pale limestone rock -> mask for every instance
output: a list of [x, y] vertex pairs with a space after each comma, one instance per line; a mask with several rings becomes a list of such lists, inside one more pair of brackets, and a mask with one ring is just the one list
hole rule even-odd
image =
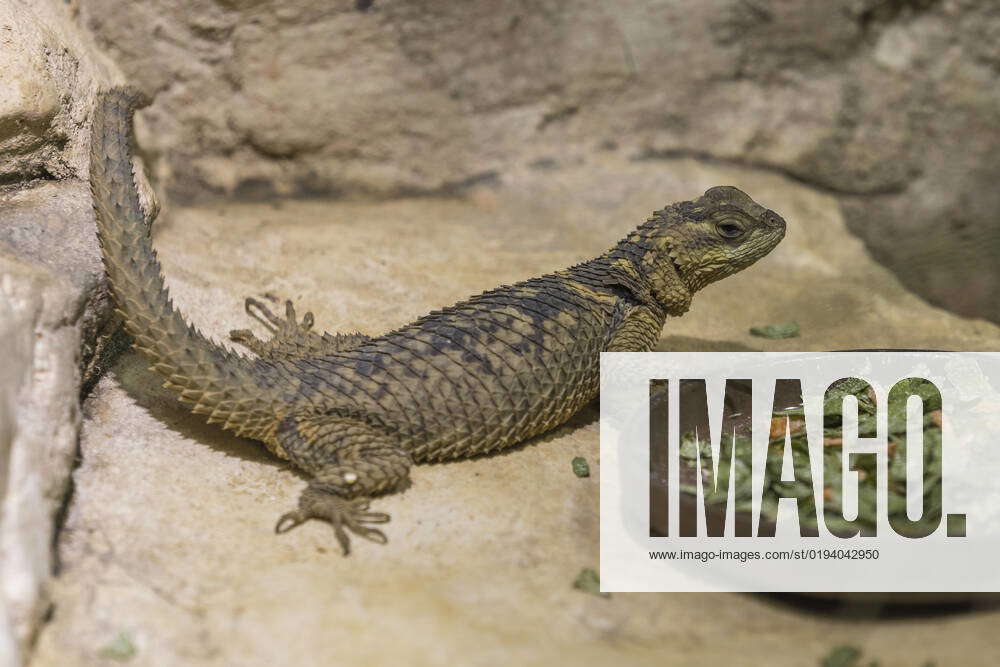
[[60, 108], [58, 83], [54, 79], [55, 72], [48, 70], [45, 55], [47, 48], [43, 41], [44, 36], [26, 20], [15, 13], [12, 4], [0, 5], [0, 67], [0, 177], [10, 178], [15, 175], [41, 171], [55, 143], [66, 138], [51, 126]]
[[0, 0], [0, 180], [7, 182], [27, 181], [34, 178], [57, 179], [86, 177], [87, 169], [86, 149], [89, 137], [85, 128], [97, 86], [121, 78], [113, 64], [98, 52], [91, 37], [76, 25], [73, 6], [58, 0]]
[[[77, 489], [61, 542], [62, 574], [55, 590], [56, 615], [41, 635], [32, 667], [90, 666], [123, 632], [136, 649], [133, 665], [524, 664], [766, 664], [775, 666], [814, 664], [836, 643], [854, 644], [892, 664], [971, 664], [968, 655], [991, 655], [999, 611], [949, 619], [945, 643], [920, 620], [900, 620], [859, 635], [857, 624], [840, 624], [740, 595], [614, 595], [610, 600], [587, 595], [570, 586], [581, 568], [597, 566], [599, 461], [596, 412], [586, 409], [571, 425], [503, 455], [413, 469], [413, 488], [375, 503], [393, 516], [385, 547], [357, 540], [351, 558], [341, 558], [330, 527], [314, 521], [284, 536], [273, 535], [275, 519], [294, 504], [304, 479], [256, 443], [235, 438], [187, 413], [139, 356], [129, 354], [86, 403]], [[174, 209], [155, 238], [177, 305], [216, 340], [247, 323], [241, 299], [268, 291], [315, 312], [318, 327], [376, 334], [476, 292], [574, 263], [608, 248], [655, 209], [718, 184], [737, 185], [788, 219], [788, 236], [771, 257], [697, 295], [690, 313], [666, 324], [662, 349], [822, 349], [866, 346], [990, 349], [1000, 341], [1000, 327], [947, 314], [913, 297], [849, 235], [833, 199], [774, 174], [707, 166], [691, 160], [631, 162], [608, 155], [576, 168], [551, 171], [544, 180], [533, 170], [513, 171], [503, 187], [474, 189], [466, 201], [425, 198], [374, 203], [299, 201]], [[764, 341], [748, 336], [748, 326], [796, 318], [804, 335], [795, 341]], [[578, 479], [569, 465], [575, 455], [588, 458], [594, 476]]]
[[107, 301], [98, 287], [101, 270], [94, 235], [86, 178], [87, 123], [95, 89], [114, 78], [113, 66], [98, 53], [89, 37], [76, 26], [71, 5], [55, 0], [0, 0], [0, 181], [7, 186], [0, 194], [0, 339], [5, 347], [0, 370], [0, 608], [0, 665], [17, 665], [27, 657], [41, 620], [49, 609], [48, 584], [54, 565], [55, 520], [69, 487], [69, 471], [78, 444], [81, 340], [92, 350], [96, 332], [107, 315]]
[[79, 293], [72, 284], [42, 268], [0, 254], [0, 338], [4, 345], [4, 362], [0, 366], [0, 572], [0, 595], [10, 626], [0, 632], [12, 637], [24, 648], [48, 607], [47, 585], [53, 566], [54, 519], [68, 489], [70, 468], [76, 448], [79, 419], [78, 401]]
[[1000, 320], [1000, 273], [994, 269], [1000, 246], [999, 132], [1000, 12], [993, 0], [752, 0], [700, 2], [569, 0], [511, 0], [507, 2], [296, 0], [277, 3], [207, 0], [152, 0], [140, 3], [87, 0], [81, 14], [135, 83], [156, 95], [144, 144], [156, 155], [156, 171], [170, 194], [185, 199], [221, 193], [249, 199], [280, 195], [449, 193], [478, 178], [502, 177], [528, 163], [570, 165], [607, 146], [629, 155], [695, 155], [772, 168], [835, 194], [846, 207], [850, 228], [917, 293], [954, 311]]
[[[90, 355], [101, 322], [107, 318], [110, 304], [99, 283], [102, 270], [96, 242], [88, 187], [80, 181], [49, 183], [0, 195], [0, 337], [5, 347], [0, 369], [0, 605], [5, 609], [0, 618], [0, 657], [5, 646], [17, 646], [17, 654], [27, 654], [41, 619], [49, 609], [48, 580], [52, 573], [55, 518], [68, 492], [69, 472], [77, 445], [81, 350]], [[8, 664], [19, 664], [13, 656]]]
[[[740, 186], [790, 219], [789, 240], [738, 283], [754, 285], [754, 301], [728, 280], [699, 295], [693, 312], [664, 331], [663, 349], [802, 348], [904, 346], [996, 349], [996, 326], [947, 316], [906, 292], [847, 235], [836, 205], [846, 205], [852, 228], [923, 293], [964, 311], [996, 300], [996, 38], [1000, 19], [988, 3], [966, 0], [932, 3], [826, 2], [622, 2], [418, 3], [333, 1], [186, 0], [114, 1], [0, 0], [0, 180], [69, 179], [0, 198], [0, 336], [8, 354], [0, 369], [0, 665], [16, 664], [27, 655], [48, 599], [53, 523], [75, 444], [77, 349], [87, 351], [107, 311], [85, 189], [88, 116], [96, 88], [123, 79], [76, 23], [78, 16], [157, 103], [140, 117], [138, 134], [154, 169], [175, 195], [470, 193], [470, 201], [406, 200], [376, 205], [295, 203], [179, 210], [159, 240], [179, 300], [216, 337], [244, 323], [240, 297], [266, 290], [293, 297], [332, 327], [378, 332], [473, 292], [571, 263], [606, 247], [654, 208], [725, 181]], [[663, 662], [663, 652], [703, 662], [754, 659], [714, 643], [705, 629], [722, 622], [763, 637], [758, 658], [785, 647], [787, 630], [820, 653], [834, 637], [857, 644], [851, 628], [834, 631], [747, 598], [726, 596], [721, 615], [716, 603], [682, 596], [595, 600], [567, 589], [573, 575], [596, 558], [596, 484], [569, 477], [572, 455], [596, 456], [596, 431], [588, 420], [508, 456], [419, 469], [411, 492], [382, 502], [395, 517], [388, 549], [360, 544], [355, 559], [340, 561], [324, 527], [316, 524], [279, 540], [268, 532], [275, 517], [292, 505], [302, 482], [248, 443], [230, 438], [184, 414], [135, 355], [124, 360], [90, 403], [78, 493], [63, 548], [66, 566], [56, 594], [59, 611], [41, 638], [38, 665], [90, 665], [122, 635], [139, 651], [134, 664], [252, 664], [390, 659], [409, 662]], [[971, 663], [913, 625], [901, 624], [866, 640], [873, 650], [912, 650], [912, 662]], [[830, 197], [758, 172], [705, 168], [694, 162], [624, 159], [693, 154], [766, 166], [837, 193]], [[746, 335], [747, 326], [791, 318], [803, 323], [802, 339], [763, 343]], [[978, 636], [996, 615], [956, 622], [948, 631], [990, 656], [989, 643]], [[147, 211], [158, 206], [145, 182], [140, 185]], [[978, 258], [992, 261], [969, 278]]]

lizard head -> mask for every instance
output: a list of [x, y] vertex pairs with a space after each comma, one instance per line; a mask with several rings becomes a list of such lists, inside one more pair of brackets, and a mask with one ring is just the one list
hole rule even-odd
[[670, 257], [680, 277], [691, 292], [747, 268], [775, 248], [785, 235], [786, 223], [778, 214], [759, 205], [741, 190], [727, 185], [709, 188], [698, 200], [677, 203], [664, 211], [666, 219], [659, 245]]
[[619, 269], [643, 274], [652, 296], [667, 312], [676, 315], [685, 312], [689, 307], [693, 293], [714, 282], [744, 269], [769, 253], [784, 238], [786, 223], [778, 214], [759, 205], [736, 187], [720, 186], [711, 188], [696, 200], [675, 203], [655, 213], [643, 224], [611, 251], [611, 257]]
[[741, 271], [769, 253], [784, 238], [786, 223], [778, 214], [759, 205], [738, 188], [727, 186], [718, 186], [709, 189], [698, 199], [676, 203], [656, 212], [628, 239], [642, 250], [641, 271], [650, 278], [658, 301], [671, 312], [687, 310], [692, 294], [709, 284]]

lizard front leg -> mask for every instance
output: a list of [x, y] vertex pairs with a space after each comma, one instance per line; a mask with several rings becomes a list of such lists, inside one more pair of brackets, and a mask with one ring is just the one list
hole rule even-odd
[[616, 329], [605, 347], [605, 351], [611, 352], [622, 351], [649, 351], [655, 346], [659, 339], [665, 317], [662, 311], [657, 312], [646, 306], [637, 306], [631, 308]]
[[278, 427], [277, 438], [291, 461], [314, 477], [300, 496], [298, 508], [283, 515], [276, 524], [276, 532], [283, 533], [313, 518], [325, 520], [332, 525], [344, 555], [349, 554], [350, 542], [347, 531], [383, 544], [387, 539], [381, 531], [365, 524], [387, 523], [390, 519], [388, 514], [368, 511], [372, 497], [399, 489], [408, 478], [411, 461], [409, 454], [399, 446], [398, 440], [390, 433], [359, 420], [330, 414], [307, 412], [286, 417]]
[[231, 330], [230, 339], [243, 345], [262, 358], [270, 360], [281, 359], [297, 359], [321, 356], [328, 353], [351, 350], [370, 338], [360, 333], [350, 334], [317, 333], [313, 331], [314, 319], [312, 312], [306, 312], [301, 321], [298, 320], [293, 303], [288, 299], [285, 304], [286, 310], [285, 319], [278, 318], [262, 301], [249, 297], [244, 301], [247, 314], [265, 326], [273, 334], [269, 340], [260, 340], [249, 329]]

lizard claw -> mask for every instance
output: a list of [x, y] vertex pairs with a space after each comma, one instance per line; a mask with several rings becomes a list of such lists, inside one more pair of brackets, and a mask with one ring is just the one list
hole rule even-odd
[[286, 319], [284, 325], [287, 329], [304, 333], [310, 331], [314, 323], [314, 314], [310, 311], [306, 312], [299, 324], [292, 300], [286, 300]]
[[272, 312], [269, 307], [259, 300], [248, 296], [245, 300], [245, 310], [248, 315], [261, 323], [272, 333], [276, 333], [283, 325], [283, 321]]
[[261, 344], [264, 342], [259, 339], [248, 329], [234, 329], [229, 332], [229, 338], [234, 342], [244, 344], [248, 344], [251, 346], [255, 344]]
[[248, 315], [264, 326], [271, 335], [270, 339], [266, 341], [259, 338], [248, 329], [230, 330], [229, 339], [246, 347], [258, 356], [266, 358], [273, 358], [284, 353], [297, 353], [309, 350], [311, 340], [309, 336], [317, 337], [310, 333], [314, 325], [314, 314], [308, 311], [299, 322], [292, 300], [285, 300], [285, 319], [280, 318], [262, 301], [249, 296], [245, 300], [245, 309]]
[[252, 297], [246, 297], [245, 302], [245, 309], [248, 315], [262, 324], [273, 334], [289, 334], [304, 333], [310, 331], [314, 324], [314, 316], [312, 312], [306, 312], [300, 324], [292, 300], [285, 301], [285, 319], [282, 319], [273, 313], [271, 309], [263, 302]]
[[[287, 532], [308, 520], [309, 517], [299, 510], [295, 510], [286, 513], [281, 516], [275, 526], [275, 534], [281, 534]], [[287, 526], [283, 525], [287, 522], [291, 522]]]
[[389, 540], [381, 530], [365, 525], [370, 524], [388, 523], [390, 519], [389, 514], [378, 512], [367, 512], [371, 502], [367, 498], [345, 499], [327, 492], [307, 488], [300, 497], [298, 509], [286, 513], [281, 516], [275, 526], [275, 533], [284, 533], [313, 518], [324, 520], [330, 523], [333, 527], [336, 538], [345, 556], [350, 553], [350, 540], [348, 531], [362, 538], [384, 545]]

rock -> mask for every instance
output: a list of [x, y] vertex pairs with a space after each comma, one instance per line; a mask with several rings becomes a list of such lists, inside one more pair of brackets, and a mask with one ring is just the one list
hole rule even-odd
[[[80, 293], [68, 281], [40, 268], [0, 254], [0, 340], [4, 341], [4, 362], [0, 367], [0, 495], [3, 503], [0, 518], [0, 582], [7, 625], [0, 630], [24, 649], [48, 608], [47, 584], [52, 571], [55, 520], [68, 490], [69, 473], [77, 445], [79, 382], [77, 360], [79, 340]], [[19, 664], [11, 657], [11, 665]]]
[[[138, 121], [143, 155], [176, 205], [228, 197], [277, 203], [179, 209], [159, 238], [178, 299], [216, 337], [243, 323], [241, 297], [266, 290], [293, 297], [342, 329], [378, 332], [466, 294], [581, 259], [603, 248], [655, 207], [728, 179], [801, 224], [767, 264], [748, 273], [762, 296], [751, 305], [733, 284], [714, 285], [662, 340], [668, 349], [768, 349], [854, 347], [996, 348], [996, 326], [948, 316], [909, 293], [844, 230], [850, 228], [915, 291], [958, 312], [998, 317], [997, 143], [1000, 9], [983, 0], [728, 0], [693, 5], [516, 0], [504, 3], [313, 1], [153, 0], [142, 3], [0, 0], [0, 325], [11, 359], [0, 371], [0, 664], [28, 657], [49, 602], [50, 545], [75, 445], [81, 364], [100, 370], [97, 334], [111, 333], [85, 187], [88, 116], [96, 89], [124, 79], [78, 20], [156, 102]], [[137, 661], [248, 663], [258, 658], [385, 657], [499, 655], [507, 637], [523, 632], [532, 660], [619, 658], [633, 646], [705, 637], [713, 612], [672, 598], [580, 602], [567, 588], [596, 539], [596, 485], [544, 488], [539, 478], [559, 480], [576, 454], [596, 461], [596, 434], [586, 417], [546, 441], [506, 457], [421, 469], [414, 490], [384, 502], [396, 515], [390, 547], [338, 560], [321, 525], [278, 539], [267, 532], [302, 484], [251, 445], [202, 426], [154, 386], [140, 359], [122, 359], [89, 404], [79, 487], [61, 547], [67, 566], [57, 584], [59, 612], [40, 638], [37, 664], [82, 664], [126, 654]], [[792, 624], [807, 637], [814, 627], [740, 597], [729, 602], [733, 624], [762, 618], [764, 631]], [[747, 337], [748, 326], [794, 319], [802, 325], [801, 339], [765, 342]], [[283, 195], [421, 197], [375, 204], [287, 202]], [[449, 632], [455, 619], [493, 633], [488, 641]], [[406, 651], [382, 641], [386, 633], [407, 638]], [[159, 206], [146, 183], [141, 184], [146, 209]], [[902, 624], [884, 635], [897, 643], [910, 627]], [[554, 617], [561, 640], [540, 631]], [[972, 633], [977, 621], [962, 621], [955, 631]], [[303, 636], [292, 648], [272, 639]]]
[[98, 83], [119, 79], [114, 65], [98, 52], [91, 37], [76, 26], [72, 6], [56, 0], [0, 0], [0, 150], [0, 183], [9, 184], [39, 179], [48, 180], [85, 177], [87, 135], [85, 127]]
[[96, 88], [115, 78], [115, 67], [96, 51], [91, 39], [75, 25], [72, 6], [55, 0], [0, 0], [0, 192], [0, 337], [5, 347], [0, 372], [0, 608], [0, 665], [16, 665], [28, 657], [40, 623], [50, 609], [48, 588], [55, 562], [56, 521], [69, 490], [69, 473], [76, 451], [79, 425], [80, 365], [92, 358], [98, 331], [108, 322], [109, 301], [99, 286], [102, 273], [94, 235], [90, 199], [86, 182], [89, 113]]
[[549, 0], [490, 3], [421, 2], [285, 2], [279, 10], [258, 2], [167, 0], [139, 3], [93, 0], [82, 7], [83, 15], [132, 79], [156, 95], [145, 143], [157, 157], [156, 170], [173, 199], [185, 201], [221, 194], [256, 200], [286, 194], [384, 195], [448, 192], [488, 173], [498, 177], [532, 162], [572, 164], [610, 142], [631, 155], [693, 155], [772, 168], [829, 191], [848, 207], [849, 227], [918, 294], [959, 313], [1000, 319], [1000, 278], [994, 259], [1000, 251], [996, 159], [1000, 144], [1000, 63], [994, 45], [1000, 32], [1000, 5], [984, 0], [732, 0], [693, 4]]
[[3, 218], [0, 233], [0, 338], [5, 344], [4, 364], [0, 364], [0, 590], [6, 611], [5, 625], [0, 626], [0, 637], [7, 634], [20, 653], [27, 653], [39, 624], [49, 609], [48, 584], [55, 563], [52, 549], [56, 539], [56, 518], [63, 507], [69, 487], [69, 473], [77, 450], [82, 366], [90, 362], [99, 330], [108, 320], [110, 301], [100, 285], [103, 273], [96, 241], [88, 187], [80, 181], [46, 183], [0, 196]]
[[11, 192], [0, 196], [3, 212], [3, 225], [0, 229], [0, 250], [32, 264], [41, 266], [56, 274], [78, 289], [82, 293], [94, 293], [103, 278], [100, 253], [97, 243], [89, 186], [83, 181], [70, 180], [62, 183], [41, 183], [35, 187]]
[[[272, 532], [276, 517], [293, 506], [305, 480], [255, 443], [232, 436], [186, 413], [139, 356], [125, 356], [87, 402], [74, 498], [59, 545], [63, 570], [54, 593], [57, 612], [40, 636], [32, 667], [90, 665], [126, 636], [136, 664], [270, 665], [375, 664], [799, 664], [839, 643], [859, 644], [868, 653], [898, 664], [968, 664], [967, 655], [986, 655], [999, 611], [948, 619], [949, 643], [927, 630], [926, 620], [897, 620], [859, 639], [856, 624], [838, 624], [748, 596], [616, 595], [606, 600], [572, 588], [579, 571], [598, 566], [598, 432], [595, 409], [584, 410], [570, 425], [504, 455], [415, 468], [410, 490], [378, 500], [376, 509], [393, 514], [385, 547], [358, 540], [350, 558], [341, 557], [329, 526], [313, 522], [279, 537]], [[585, 165], [546, 172], [512, 170], [501, 185], [473, 187], [467, 200], [420, 198], [382, 202], [278, 201], [272, 204], [220, 204], [172, 209], [155, 240], [177, 305], [205, 332], [221, 341], [230, 329], [247, 326], [242, 297], [268, 292], [315, 312], [317, 325], [332, 330], [378, 333], [478, 291], [573, 263], [608, 248], [655, 209], [722, 183], [738, 186], [788, 219], [788, 235], [773, 255], [741, 274], [700, 292], [690, 313], [667, 324], [662, 349], [819, 349], [880, 346], [996, 349], [1000, 327], [950, 315], [909, 294], [848, 232], [834, 198], [772, 173], [679, 160], [634, 162], [607, 152]], [[771, 341], [749, 336], [748, 326], [790, 319], [801, 323], [802, 338]], [[576, 478], [569, 464], [578, 455], [592, 462], [592, 478]], [[718, 631], [737, 628], [755, 642], [720, 643]]]
[[13, 11], [13, 6], [0, 6], [0, 40], [4, 47], [0, 54], [0, 69], [11, 73], [0, 78], [0, 178], [7, 180], [13, 177], [33, 177], [41, 175], [58, 150], [57, 145], [66, 140], [66, 135], [52, 124], [60, 109], [58, 84], [53, 80], [53, 72], [47, 69], [45, 58], [46, 46], [39, 31], [30, 29]]
[[[73, 320], [80, 326], [80, 350], [78, 365], [85, 370], [94, 364], [103, 363], [94, 356], [100, 353], [98, 340], [114, 332], [118, 322], [110, 320], [114, 305], [106, 288], [93, 219], [91, 198], [88, 185], [81, 181], [69, 180], [61, 183], [43, 182], [33, 187], [0, 196], [5, 221], [0, 230], [0, 251], [36, 266], [48, 269], [52, 274], [69, 283], [79, 304]], [[148, 190], [149, 186], [143, 178], [143, 188]]]

